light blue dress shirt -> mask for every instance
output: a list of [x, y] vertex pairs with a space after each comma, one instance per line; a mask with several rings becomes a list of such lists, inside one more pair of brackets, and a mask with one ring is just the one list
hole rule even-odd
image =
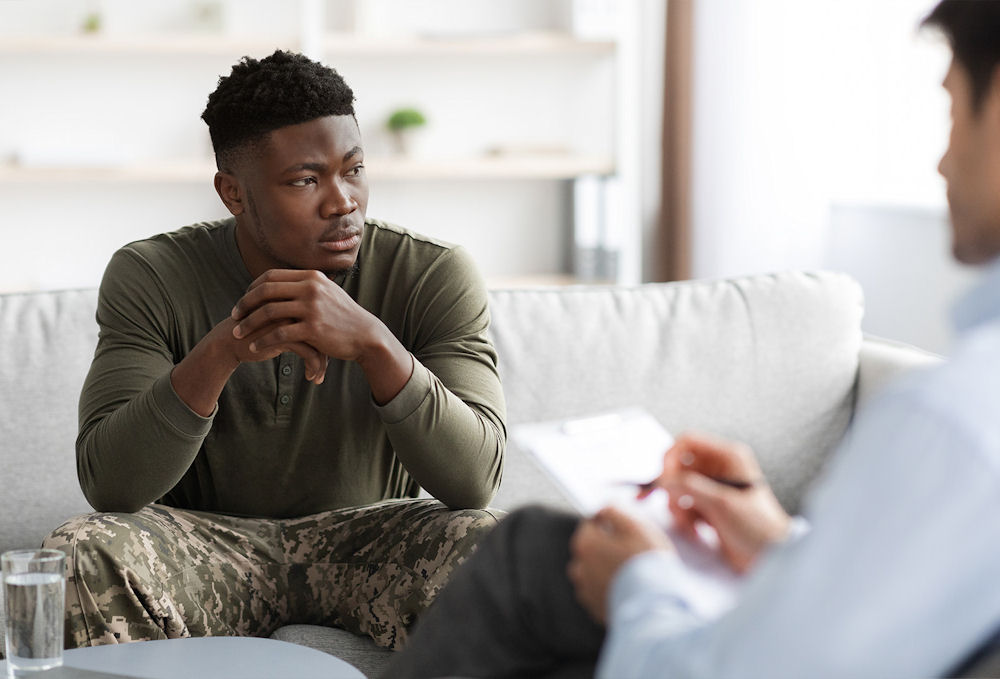
[[1000, 259], [989, 266], [979, 284], [955, 305], [954, 318], [960, 339], [950, 363], [913, 373], [885, 390], [857, 421], [804, 506], [812, 530], [768, 551], [747, 578], [734, 609], [712, 620], [698, 615], [672, 587], [671, 571], [679, 567], [672, 554], [648, 552], [628, 561], [613, 582], [609, 604], [609, 632], [599, 660], [598, 677], [609, 679], [662, 677], [679, 678], [906, 678], [939, 676], [957, 666], [1000, 627]]

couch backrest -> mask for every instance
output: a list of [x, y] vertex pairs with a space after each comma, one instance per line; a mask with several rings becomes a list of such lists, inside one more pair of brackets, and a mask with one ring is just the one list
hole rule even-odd
[[[649, 409], [669, 430], [703, 429], [746, 440], [757, 450], [780, 498], [794, 509], [803, 488], [844, 432], [851, 415], [860, 342], [861, 288], [844, 275], [790, 273], [719, 281], [645, 285], [628, 288], [579, 287], [490, 291], [493, 336], [498, 349], [510, 424], [586, 415], [610, 408], [639, 405]], [[0, 550], [37, 545], [41, 538], [67, 518], [89, 510], [77, 483], [74, 452], [78, 396], [96, 345], [96, 290], [0, 294], [0, 464]], [[564, 504], [556, 490], [512, 444], [496, 506], [508, 508], [535, 501]]]
[[[508, 425], [592, 414], [608, 409], [630, 406], [646, 407], [669, 431], [703, 430], [746, 441], [754, 447], [778, 497], [794, 511], [806, 486], [845, 431], [853, 410], [854, 388], [861, 342], [862, 292], [856, 281], [842, 274], [797, 272], [723, 280], [641, 285], [636, 287], [591, 287], [500, 290], [491, 292], [492, 335], [498, 350], [508, 410]], [[556, 490], [514, 444], [508, 446], [507, 463], [497, 505], [508, 508], [539, 499], [558, 498]]]
[[96, 346], [97, 328], [95, 321], [96, 290], [0, 294], [0, 334], [3, 350], [0, 354], [0, 550], [38, 546], [43, 536], [71, 516], [90, 510], [79, 488], [76, 472], [74, 445], [77, 429], [77, 401]]

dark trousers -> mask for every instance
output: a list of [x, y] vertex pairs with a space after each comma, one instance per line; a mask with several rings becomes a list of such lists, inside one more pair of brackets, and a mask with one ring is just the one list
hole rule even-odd
[[485, 538], [471, 558], [456, 572], [427, 612], [420, 617], [404, 650], [395, 655], [384, 676], [393, 679], [454, 676], [469, 677], [540, 677], [564, 679], [593, 676], [605, 629], [594, 622], [577, 602], [566, 573], [570, 538], [579, 520], [576, 516], [541, 508], [526, 508], [510, 514]]

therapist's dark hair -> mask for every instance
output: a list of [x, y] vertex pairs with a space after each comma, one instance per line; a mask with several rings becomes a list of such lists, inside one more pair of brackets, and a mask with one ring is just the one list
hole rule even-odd
[[942, 0], [923, 21], [921, 25], [941, 30], [949, 41], [955, 61], [969, 74], [971, 82], [973, 110], [977, 112], [990, 89], [995, 70], [1000, 62], [1000, 2], [993, 0]]

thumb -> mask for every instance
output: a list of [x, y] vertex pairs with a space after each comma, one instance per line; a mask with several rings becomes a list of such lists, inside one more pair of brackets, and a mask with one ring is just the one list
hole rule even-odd
[[[678, 494], [678, 503], [688, 509], [693, 509], [710, 521], [713, 516], [718, 515], [720, 509], [728, 504], [727, 493], [732, 492], [732, 489], [725, 487], [698, 473], [686, 473], [671, 487], [671, 493]], [[691, 500], [683, 501], [679, 499], [685, 495]]]
[[595, 521], [609, 529], [613, 532], [620, 533], [630, 532], [636, 523], [629, 515], [616, 507], [609, 506], [600, 510], [594, 517]]

